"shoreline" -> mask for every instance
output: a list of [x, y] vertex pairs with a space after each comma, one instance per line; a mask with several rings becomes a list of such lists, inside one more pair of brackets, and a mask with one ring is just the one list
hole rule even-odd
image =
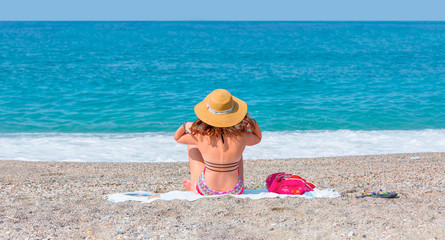
[[[0, 160], [0, 238], [6, 239], [25, 238], [35, 239], [48, 238], [62, 239], [67, 238], [113, 238], [145, 239], [178, 238], [193, 239], [206, 237], [217, 238], [261, 239], [294, 238], [312, 239], [363, 238], [380, 239], [390, 237], [413, 239], [440, 239], [445, 237], [445, 178], [445, 153], [413, 153], [289, 159], [245, 160], [246, 189], [265, 188], [264, 180], [271, 173], [282, 171], [299, 175], [322, 189], [331, 188], [341, 193], [341, 197], [333, 199], [311, 199], [295, 198], [251, 200], [234, 198], [229, 196], [202, 199], [192, 202], [178, 200], [172, 201], [155, 201], [148, 204], [136, 202], [112, 203], [102, 198], [107, 194], [140, 190], [160, 193], [177, 190], [183, 191], [182, 178], [189, 177], [188, 162], [45, 162], [10, 160]], [[365, 198], [359, 199], [355, 198], [363, 189], [376, 191], [380, 188], [397, 192], [401, 198], [395, 199]], [[415, 155], [420, 159], [410, 159]]]
[[[0, 159], [8, 159], [32, 161], [100, 162], [154, 162], [158, 161], [173, 162], [180, 160], [187, 161], [186, 145], [178, 144], [173, 138], [173, 133], [161, 132], [153, 132], [151, 133], [96, 133], [92, 134], [84, 133], [55, 133], [33, 134], [29, 133], [9, 134], [0, 134], [0, 146], [9, 151], [0, 151]], [[421, 130], [379, 130], [375, 131], [353, 130], [346, 130], [270, 131], [262, 131], [263, 137], [260, 144], [246, 148], [243, 154], [245, 159], [271, 159], [328, 157], [385, 154], [433, 152], [444, 152], [445, 129], [425, 129]]]
[[[394, 153], [372, 154], [353, 154], [349, 155], [327, 156], [303, 157], [281, 158], [248, 159], [244, 159], [244, 161], [262, 161], [285, 160], [296, 160], [315, 159], [320, 160], [324, 159], [339, 158], [365, 157], [374, 157], [396, 155], [414, 155], [412, 157], [419, 157], [416, 155], [431, 154], [445, 154], [445, 152], [439, 151], [432, 151], [428, 152], [398, 152]], [[188, 164], [188, 161], [134, 161], [130, 162], [108, 161], [72, 161], [68, 160], [58, 161], [47, 160], [49, 161], [33, 160], [9, 159], [0, 159], [0, 162], [6, 162], [11, 161], [24, 162], [47, 163], [102, 163], [109, 164], [113, 163], [120, 164], [120, 163], [124, 164], [137, 163], [149, 164], [154, 163], [152, 164], [167, 163], [177, 163]], [[184, 146], [183, 144], [179, 146]]]

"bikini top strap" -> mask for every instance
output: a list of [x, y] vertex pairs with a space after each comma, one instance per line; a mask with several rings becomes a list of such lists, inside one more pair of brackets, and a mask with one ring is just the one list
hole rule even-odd
[[[205, 161], [205, 167], [212, 171], [219, 172], [229, 172], [234, 171], [238, 169], [239, 171], [239, 167], [240, 161], [239, 161], [232, 163], [222, 164], [218, 163], [214, 163], [207, 161]], [[230, 170], [225, 170], [225, 169], [229, 169]], [[222, 170], [219, 170], [220, 169]]]

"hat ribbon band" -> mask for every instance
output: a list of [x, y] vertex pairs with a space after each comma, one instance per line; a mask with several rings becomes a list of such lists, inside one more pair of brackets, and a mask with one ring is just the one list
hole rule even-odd
[[208, 103], [207, 104], [207, 108], [210, 112], [214, 114], [221, 115], [227, 114], [233, 111], [234, 105], [232, 102], [232, 107], [226, 110], [220, 111], [215, 110], [210, 107]]

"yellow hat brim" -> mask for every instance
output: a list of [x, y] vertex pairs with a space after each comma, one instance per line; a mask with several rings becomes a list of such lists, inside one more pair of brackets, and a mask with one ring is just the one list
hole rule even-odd
[[222, 115], [215, 114], [211, 112], [207, 109], [207, 105], [208, 101], [207, 97], [201, 102], [195, 105], [194, 109], [195, 113], [199, 119], [208, 124], [215, 127], [229, 127], [233, 126], [237, 124], [243, 120], [247, 113], [247, 104], [243, 101], [233, 96], [232, 97], [234, 105], [232, 112]]

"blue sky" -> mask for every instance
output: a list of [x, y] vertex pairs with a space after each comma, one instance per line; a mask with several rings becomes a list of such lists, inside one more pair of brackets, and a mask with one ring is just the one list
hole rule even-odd
[[0, 20], [445, 20], [445, 0], [266, 0], [155, 0], [52, 0], [0, 0]]

